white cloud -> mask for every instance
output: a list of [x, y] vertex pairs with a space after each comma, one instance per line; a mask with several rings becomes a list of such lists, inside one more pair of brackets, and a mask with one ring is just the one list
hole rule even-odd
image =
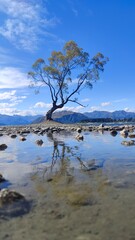
[[91, 106], [89, 111], [91, 112], [92, 111], [97, 111], [101, 110], [99, 106]]
[[0, 106], [0, 113], [3, 114], [10, 115], [14, 115], [16, 110], [16, 108], [8, 107], [4, 107], [3, 109], [3, 106]]
[[6, 100], [4, 99], [8, 100], [6, 99], [11, 99], [11, 97], [12, 97], [16, 94], [16, 90], [11, 90], [13, 91], [8, 91], [0, 93], [0, 100]]
[[135, 108], [131, 108], [127, 107], [123, 109], [127, 112], [135, 112]]
[[102, 102], [101, 105], [103, 107], [111, 105], [111, 102]]
[[3, 114], [12, 115], [16, 114], [17, 109], [14, 107], [16, 106], [20, 103], [22, 103], [24, 99], [28, 98], [27, 97], [22, 95], [21, 96], [17, 95], [17, 91], [16, 90], [12, 90], [10, 91], [0, 92], [0, 113]]
[[91, 100], [88, 98], [84, 98], [86, 99], [82, 99], [81, 102], [89, 102]]
[[65, 110], [68, 111], [79, 112], [85, 108], [81, 106], [73, 107], [64, 106], [63, 108], [57, 110], [57, 111], [61, 111]]
[[130, 112], [130, 108], [126, 107], [124, 110], [124, 111], [129, 112]]
[[42, 114], [38, 112], [31, 109], [17, 110], [19, 109], [13, 109], [12, 114], [13, 116], [14, 114], [17, 115], [25, 116], [30, 115], [34, 116], [40, 114]]
[[34, 106], [34, 108], [51, 108], [52, 106], [52, 104], [51, 103], [37, 102]]
[[12, 116], [15, 115], [19, 115], [23, 116], [30, 115], [34, 116], [39, 114], [43, 114], [44, 116], [45, 112], [41, 112], [35, 111], [31, 109], [21, 110], [18, 109], [9, 105], [9, 107], [7, 104], [7, 107], [5, 103], [5, 107], [3, 107], [4, 105], [0, 104], [0, 113], [3, 114]]
[[16, 105], [16, 103], [0, 103], [0, 109], [3, 109], [12, 107]]
[[16, 103], [22, 102], [25, 98], [26, 100], [27, 96], [17, 96], [17, 91], [15, 90], [12, 90], [10, 91], [1, 92], [0, 95], [0, 101], [6, 100], [10, 100], [8, 101]]
[[28, 97], [26, 96], [19, 96], [15, 95], [17, 94], [17, 91], [15, 90], [10, 90], [12, 91], [8, 91], [2, 92], [0, 94], [0, 101], [7, 100], [9, 100], [11, 102], [17, 103], [22, 101]]
[[[55, 25], [58, 21], [58, 20], [53, 18], [49, 19], [48, 19], [47, 15], [47, 11], [42, 2], [33, 1], [17, 0], [0, 0], [0, 11], [5, 14], [6, 18], [5, 22], [1, 25], [0, 30], [0, 34], [14, 44], [16, 47], [25, 49], [26, 50], [32, 50], [37, 48], [38, 41], [39, 41], [41, 36], [45, 36], [48, 34], [47, 29], [51, 26]], [[40, 37], [37, 36], [40, 35]]]
[[27, 79], [27, 75], [20, 70], [19, 68], [9, 67], [2, 67], [4, 68], [0, 68], [0, 87], [1, 89], [6, 88], [17, 88], [27, 86], [29, 85], [29, 80]]

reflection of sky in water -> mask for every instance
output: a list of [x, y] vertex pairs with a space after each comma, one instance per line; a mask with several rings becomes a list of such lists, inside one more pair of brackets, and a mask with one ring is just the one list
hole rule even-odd
[[[54, 165], [63, 158], [68, 160], [70, 167], [80, 168], [80, 162], [77, 160], [79, 159], [85, 163], [89, 162], [90, 160], [95, 159], [96, 163], [100, 165], [104, 164], [103, 167], [107, 169], [114, 168], [114, 166], [122, 169], [124, 165], [135, 167], [135, 146], [126, 147], [120, 144], [124, 140], [119, 134], [115, 137], [112, 136], [107, 132], [103, 134], [96, 132], [92, 132], [90, 133], [83, 133], [84, 137], [84, 141], [78, 141], [75, 139], [76, 133], [63, 135], [64, 134], [58, 134], [39, 136], [35, 134], [29, 134], [24, 142], [20, 141], [19, 136], [15, 139], [13, 139], [9, 136], [4, 136], [0, 138], [0, 144], [4, 143], [8, 145], [8, 148], [4, 151], [0, 151], [0, 171], [4, 176], [7, 179], [14, 183], [19, 180], [23, 178], [26, 174], [32, 173], [36, 169], [42, 170], [45, 166], [49, 166], [53, 161]], [[42, 146], [38, 146], [35, 141], [41, 138], [44, 142]], [[127, 138], [126, 140], [131, 140]]]

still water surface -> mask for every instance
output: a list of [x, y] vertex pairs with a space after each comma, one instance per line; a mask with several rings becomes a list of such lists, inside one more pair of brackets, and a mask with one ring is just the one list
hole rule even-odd
[[[15, 217], [13, 213], [16, 209], [11, 208], [11, 215], [9, 210], [6, 219], [2, 210], [0, 212], [0, 239], [47, 239], [51, 240], [64, 239], [92, 240], [101, 239], [108, 240], [112, 239], [119, 240], [135, 240], [135, 146], [125, 146], [120, 143], [125, 139], [119, 134], [114, 137], [107, 132], [83, 132], [84, 141], [78, 141], [75, 139], [76, 133], [69, 133], [64, 134], [60, 133], [46, 134], [42, 137], [35, 134], [30, 134], [26, 136], [26, 141], [22, 142], [18, 137], [14, 139], [6, 135], [0, 138], [1, 143], [6, 143], [9, 147], [4, 151], [0, 151], [0, 173], [8, 180], [5, 184], [0, 184], [0, 188], [7, 187], [18, 191], [24, 194], [27, 200], [31, 202], [31, 207], [27, 214], [19, 215]], [[44, 143], [41, 147], [35, 143], [38, 139], [42, 139]]]

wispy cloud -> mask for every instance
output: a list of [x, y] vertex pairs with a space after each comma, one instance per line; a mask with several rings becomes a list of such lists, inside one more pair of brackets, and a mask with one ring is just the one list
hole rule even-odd
[[0, 68], [0, 89], [7, 88], [17, 88], [27, 86], [29, 85], [29, 80], [27, 79], [27, 75], [20, 70], [22, 69], [11, 67], [2, 67], [4, 68]]
[[102, 102], [101, 105], [103, 107], [110, 106], [111, 104], [111, 102]]
[[0, 11], [5, 14], [6, 18], [2, 25], [1, 23], [0, 30], [0, 34], [7, 39], [18, 48], [22, 48], [26, 50], [31, 50], [31, 51], [35, 48], [37, 48], [38, 42], [39, 41], [41, 36], [45, 36], [49, 34], [48, 29], [49, 28], [54, 25], [58, 23], [58, 19], [54, 18], [49, 18], [47, 12], [47, 10], [40, 0], [37, 4], [37, 1], [13, 0], [0, 0]]
[[70, 7], [72, 11], [76, 18], [77, 16], [78, 18], [79, 12], [80, 11], [78, 11], [76, 2], [71, 0], [68, 0], [68, 1], [70, 5]]
[[89, 98], [85, 98], [80, 101], [84, 103], [86, 102], [89, 102], [91, 100]]
[[134, 108], [127, 107], [123, 109], [127, 112], [135, 112], [135, 108]]
[[97, 111], [101, 110], [100, 106], [91, 106], [89, 110], [90, 112], [93, 111]]
[[12, 91], [8, 91], [0, 92], [0, 113], [2, 114], [6, 114], [11, 115], [16, 114], [16, 109], [17, 105], [23, 102], [27, 97], [28, 96], [22, 95], [18, 95], [16, 90], [10, 90]]
[[[25, 99], [28, 97], [24, 95], [19, 96], [21, 95], [17, 95], [17, 91], [15, 90], [11, 90], [13, 91], [5, 91], [0, 93], [0, 103], [1, 101], [4, 107], [4, 104], [8, 104], [13, 106], [14, 104], [14, 106], [18, 104], [19, 103], [20, 103]], [[2, 101], [6, 101], [5, 103]]]
[[72, 8], [72, 11], [77, 18], [78, 15], [78, 10], [74, 8]]
[[126, 98], [122, 98], [120, 99], [115, 100], [112, 102], [116, 103], [125, 102], [129, 100]]
[[62, 109], [58, 109], [58, 111], [63, 111], [63, 110], [77, 112], [82, 112], [80, 111], [84, 109], [85, 108], [81, 106], [73, 107], [64, 106]]
[[19, 115], [23, 116], [30, 115], [34, 116], [38, 114], [40, 113], [31, 109], [24, 110], [20, 110], [15, 107], [8, 106], [4, 107], [2, 107], [4, 106], [0, 104], [0, 113], [3, 114], [10, 115], [11, 116], [15, 115]]
[[34, 106], [34, 108], [51, 108], [52, 106], [52, 104], [51, 103], [37, 102]]

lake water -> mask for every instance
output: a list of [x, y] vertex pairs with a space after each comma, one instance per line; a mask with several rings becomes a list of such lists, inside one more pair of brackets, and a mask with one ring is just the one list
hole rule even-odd
[[[6, 150], [0, 152], [0, 172], [8, 181], [0, 184], [0, 188], [6, 187], [21, 192], [29, 202], [28, 212], [18, 211], [18, 206], [12, 206], [4, 208], [0, 207], [0, 239], [18, 240], [27, 239], [32, 239], [59, 240], [64, 239], [89, 240], [135, 240], [135, 146], [125, 146], [120, 143], [125, 140], [119, 133], [114, 137], [108, 132], [83, 132], [84, 140], [80, 141], [75, 140], [76, 133], [56, 133], [39, 136], [35, 134], [28, 134], [24, 142], [20, 141], [19, 136], [14, 139], [7, 135], [0, 137], [0, 144], [4, 143], [9, 146]], [[44, 140], [43, 146], [38, 146], [35, 142], [40, 139]], [[19, 208], [24, 208], [20, 204]]]

